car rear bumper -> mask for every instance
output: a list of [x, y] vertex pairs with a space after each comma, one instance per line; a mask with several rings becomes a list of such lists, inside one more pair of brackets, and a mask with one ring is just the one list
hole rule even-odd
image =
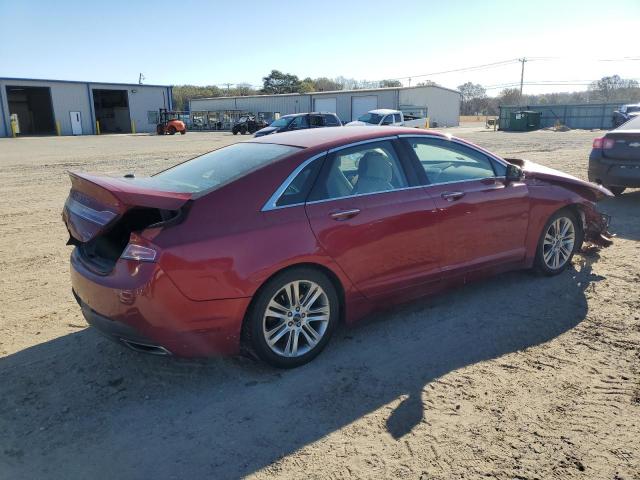
[[193, 357], [235, 354], [239, 352], [241, 324], [251, 298], [242, 298], [206, 301], [194, 301], [185, 297], [156, 263], [144, 263], [120, 261], [109, 275], [101, 276], [91, 271], [79, 257], [75, 249], [71, 256], [71, 280], [74, 294], [88, 323], [110, 338], [138, 351], [160, 354], [171, 354], [183, 357]]
[[640, 187], [640, 158], [638, 162], [626, 160], [628, 161], [603, 158], [600, 153], [592, 153], [589, 160], [589, 169], [588, 176], [590, 181], [600, 183], [606, 186]]

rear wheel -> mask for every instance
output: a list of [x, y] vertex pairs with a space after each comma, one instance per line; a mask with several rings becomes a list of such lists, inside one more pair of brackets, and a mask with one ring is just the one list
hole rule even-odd
[[260, 359], [273, 366], [281, 368], [292, 368], [305, 364], [317, 356], [327, 344], [337, 324], [340, 310], [338, 296], [332, 283], [323, 273], [311, 268], [296, 268], [284, 272], [271, 279], [260, 291], [246, 320], [245, 334], [248, 345]]
[[622, 194], [626, 189], [626, 187], [618, 186], [606, 186], [604, 187], [611, 191], [614, 195], [618, 196]]
[[573, 212], [566, 210], [560, 210], [550, 217], [545, 225], [538, 243], [535, 261], [535, 266], [538, 271], [546, 275], [555, 275], [560, 273], [570, 264], [574, 253], [580, 249], [582, 244], [583, 234], [581, 224], [576, 217]]
[[160, 135], [164, 135], [165, 133], [164, 128], [162, 124], [158, 124], [156, 130], [157, 134]]
[[184, 129], [180, 131], [180, 133], [181, 135], [185, 135], [187, 132], [186, 128], [184, 128]]
[[175, 127], [173, 126], [169, 126], [168, 131], [168, 132], [170, 135], [174, 135], [176, 132], [177, 131]]
[[240, 128], [240, 132], [242, 135], [246, 135], [248, 133], [248, 129], [246, 125], [242, 125]]

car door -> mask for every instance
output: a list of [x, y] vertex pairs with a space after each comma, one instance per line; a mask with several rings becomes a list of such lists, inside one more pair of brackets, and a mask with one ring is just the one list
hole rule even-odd
[[309, 128], [309, 120], [308, 115], [300, 115], [302, 116], [295, 117], [288, 127], [288, 130], [292, 130], [307, 129]]
[[424, 175], [425, 189], [434, 200], [438, 211], [438, 221], [445, 248], [440, 259], [444, 276], [468, 275], [473, 271], [524, 260], [525, 254], [525, 239], [527, 231], [529, 214], [529, 198], [527, 186], [522, 182], [507, 182], [505, 178], [506, 170], [505, 164], [479, 150], [455, 140], [427, 137], [407, 136], [402, 139], [408, 143], [409, 151], [414, 153]]
[[338, 264], [361, 292], [368, 297], [386, 295], [399, 290], [415, 289], [425, 293], [439, 281], [439, 266], [437, 260], [440, 241], [436, 222], [437, 214], [434, 202], [419, 184], [416, 173], [406, 159], [399, 156], [392, 140], [379, 140], [342, 148], [329, 154], [306, 202], [306, 211], [313, 231], [321, 246]]

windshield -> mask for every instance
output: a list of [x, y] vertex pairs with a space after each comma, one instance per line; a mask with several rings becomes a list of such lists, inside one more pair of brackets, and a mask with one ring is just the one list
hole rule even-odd
[[235, 180], [261, 167], [299, 150], [299, 147], [294, 147], [275, 144], [259, 143], [250, 143], [239, 143], [210, 152], [177, 165], [148, 178], [131, 179], [131, 182], [152, 188], [173, 192], [200, 193], [218, 188]]
[[276, 120], [269, 125], [272, 127], [284, 127], [288, 126], [291, 121], [292, 121], [294, 117], [283, 117], [277, 120]]
[[373, 124], [379, 124], [382, 119], [382, 115], [371, 113], [366, 113], [358, 118], [358, 120], [366, 123]]

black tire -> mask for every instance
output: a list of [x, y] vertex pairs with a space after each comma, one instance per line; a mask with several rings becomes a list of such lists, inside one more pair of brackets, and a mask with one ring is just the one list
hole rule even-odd
[[[300, 267], [287, 270], [277, 275], [270, 280], [259, 290], [247, 314], [243, 327], [243, 342], [259, 359], [272, 366], [279, 368], [294, 368], [306, 364], [316, 357], [325, 347], [329, 341], [339, 321], [340, 309], [339, 298], [335, 287], [330, 279], [324, 274], [318, 270], [306, 267]], [[311, 350], [299, 356], [293, 357], [286, 357], [273, 351], [268, 344], [263, 331], [263, 319], [268, 305], [272, 298], [288, 284], [295, 281], [309, 281], [319, 285], [327, 296], [329, 311], [329, 317], [328, 324], [321, 339]]]
[[180, 133], [181, 135], [185, 135], [187, 132], [186, 128], [180, 131]]
[[[542, 230], [537, 246], [536, 256], [534, 262], [534, 269], [538, 272], [544, 275], [551, 276], [559, 274], [563, 271], [570, 265], [574, 254], [581, 249], [584, 235], [581, 221], [576, 216], [574, 212], [568, 209], [561, 209], [552, 215], [546, 223]], [[557, 268], [553, 268], [546, 263], [544, 259], [544, 243], [545, 237], [552, 224], [557, 220], [563, 217], [571, 221], [573, 225], [575, 234], [575, 238], [573, 247], [567, 259]]]
[[242, 125], [240, 128], [240, 132], [242, 135], [246, 135], [248, 132], [247, 126], [246, 125]]
[[165, 133], [165, 131], [163, 125], [159, 124], [158, 123], [156, 130], [157, 134], [160, 135], [164, 135]]
[[605, 186], [605, 188], [606, 188], [612, 192], [615, 196], [620, 196], [626, 189], [626, 187], [618, 186]]
[[175, 135], [176, 131], [176, 128], [173, 126], [169, 126], [168, 131], [169, 135]]
[[238, 130], [234, 128], [232, 130], [233, 135], [237, 135], [238, 134]]

